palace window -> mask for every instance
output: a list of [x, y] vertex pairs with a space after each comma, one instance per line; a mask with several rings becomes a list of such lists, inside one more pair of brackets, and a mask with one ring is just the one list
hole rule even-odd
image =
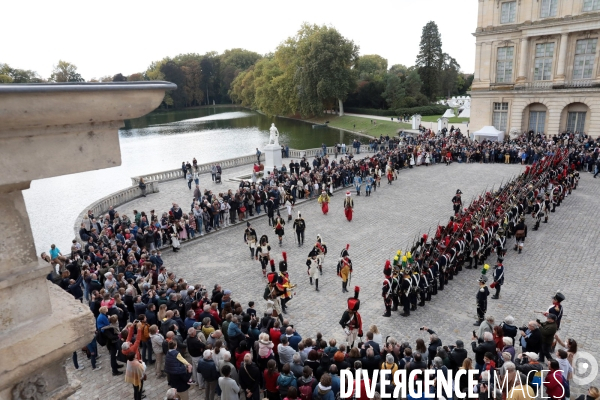
[[536, 133], [541, 132], [541, 133], [545, 132], [545, 128], [546, 112], [544, 111], [531, 111], [529, 114], [529, 131], [533, 130], [535, 134]]
[[501, 23], [503, 24], [508, 23], [512, 23], [516, 22], [516, 1], [509, 1], [511, 2], [506, 2], [502, 3], [501, 8]]
[[578, 40], [576, 46], [573, 74], [573, 79], [591, 79], [593, 76], [594, 62], [597, 42], [597, 38], [592, 39]]
[[497, 83], [512, 82], [513, 66], [514, 47], [499, 47], [497, 51], [497, 57], [496, 80]]
[[541, 0], [541, 18], [555, 17], [557, 14], [558, 4], [558, 0]]
[[593, 11], [600, 10], [600, 0], [584, 0], [583, 11]]
[[585, 121], [586, 117], [586, 112], [568, 112], [567, 117], [567, 131], [572, 132], [584, 132]]
[[508, 102], [496, 103], [496, 102], [492, 104], [494, 107], [492, 123], [495, 128], [501, 131], [506, 131], [508, 115]]
[[543, 43], [536, 45], [535, 61], [534, 80], [538, 81], [551, 79], [552, 69], [553, 55], [554, 51], [555, 43]]

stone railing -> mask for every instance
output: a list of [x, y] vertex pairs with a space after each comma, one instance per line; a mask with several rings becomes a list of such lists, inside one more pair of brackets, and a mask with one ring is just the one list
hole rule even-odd
[[[247, 164], [252, 164], [257, 161], [256, 154], [255, 154], [214, 162], [197, 165], [198, 172], [199, 174], [210, 173], [213, 165], [218, 164], [224, 169], [231, 168]], [[145, 182], [164, 182], [184, 178], [184, 171], [180, 168], [177, 169], [159, 172], [141, 176]], [[139, 177], [131, 177], [132, 185], [137, 186], [139, 182]], [[264, 161], [264, 152], [261, 156], [261, 161]]]
[[[96, 218], [99, 218], [106, 213], [107, 213], [111, 206], [114, 208], [138, 198], [142, 196], [142, 190], [137, 186], [132, 186], [125, 189], [113, 193], [98, 200], [90, 205], [78, 215], [74, 225], [75, 238], [80, 241], [79, 232], [84, 216], [91, 210]], [[155, 182], [147, 182], [146, 193], [149, 194], [159, 192], [158, 184]]]
[[[110, 207], [116, 208], [142, 196], [141, 190], [138, 186], [140, 177], [131, 177], [132, 186], [111, 194], [98, 200], [90, 205], [80, 213], [74, 224], [74, 231], [76, 239], [80, 240], [79, 235], [79, 231], [84, 216], [90, 209], [97, 218], [107, 213]], [[159, 192], [159, 183], [183, 178], [183, 171], [179, 169], [170, 170], [141, 176], [144, 180], [147, 186], [147, 194], [150, 194]], [[210, 173], [213, 164], [219, 164], [222, 169], [232, 168], [238, 166], [252, 164], [256, 161], [256, 154], [209, 163], [198, 165], [199, 173]], [[322, 148], [314, 148], [303, 150], [289, 149], [289, 158], [313, 157], [322, 154]], [[368, 145], [361, 145], [360, 149], [361, 153], [366, 153], [370, 150]], [[327, 147], [327, 154], [335, 155], [335, 147]], [[346, 146], [347, 153], [354, 153], [355, 149], [350, 146]], [[261, 156], [261, 161], [264, 161], [264, 152]]]
[[565, 81], [563, 86], [565, 87], [563, 88], [588, 88], [593, 86], [593, 81], [591, 80], [574, 80], [572, 81]]
[[[289, 149], [289, 158], [293, 159], [297, 158], [308, 157], [314, 157], [318, 155], [321, 156], [323, 152], [323, 148], [315, 148], [311, 149], [301, 150]], [[328, 155], [335, 155], [336, 148], [332, 146], [326, 148]], [[370, 151], [369, 145], [361, 145], [360, 150], [361, 153], [365, 153]], [[346, 151], [348, 154], [355, 153], [355, 149], [351, 146], [346, 146]]]

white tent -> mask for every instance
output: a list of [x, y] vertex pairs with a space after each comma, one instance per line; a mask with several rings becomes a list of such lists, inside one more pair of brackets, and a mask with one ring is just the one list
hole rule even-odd
[[483, 128], [477, 131], [472, 134], [472, 139], [480, 141], [486, 140], [495, 141], [504, 141], [504, 132], [498, 130], [492, 126], [484, 126]]
[[465, 108], [460, 112], [459, 117], [460, 118], [470, 118], [470, 108]]
[[447, 109], [443, 115], [442, 117], [449, 118], [455, 117], [454, 112], [452, 109]]

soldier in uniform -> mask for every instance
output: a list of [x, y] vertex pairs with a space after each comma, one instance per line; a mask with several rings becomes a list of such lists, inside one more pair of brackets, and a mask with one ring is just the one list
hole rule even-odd
[[462, 192], [460, 189], [457, 189], [456, 194], [452, 199], [454, 214], [458, 214], [460, 211], [462, 207], [462, 200], [461, 196]]
[[548, 217], [550, 210], [551, 203], [550, 196], [550, 192], [546, 192], [545, 195], [545, 197], [543, 203], [543, 211], [544, 217], [545, 217], [543, 222], [546, 223], [548, 222]]
[[299, 247], [303, 245], [304, 241], [304, 235], [306, 227], [304, 219], [301, 217], [301, 213], [299, 211], [298, 214], [298, 218], [296, 218], [293, 225], [293, 229], [295, 230]]
[[427, 268], [422, 268], [421, 270], [421, 274], [419, 282], [419, 306], [423, 306], [425, 305], [425, 301], [428, 295], [430, 299], [429, 289], [428, 276]]
[[342, 293], [348, 292], [347, 287], [351, 272], [350, 265], [344, 260], [343, 260], [339, 275], [342, 280]]
[[474, 325], [478, 327], [485, 318], [485, 314], [487, 310], [487, 298], [489, 295], [489, 290], [486, 284], [487, 280], [487, 276], [482, 275], [479, 280], [479, 289], [476, 295], [477, 309], [477, 315], [478, 319]]
[[282, 252], [282, 256], [283, 260], [279, 262], [279, 274], [277, 280], [277, 290], [282, 293], [280, 297], [282, 312], [286, 313], [287, 304], [292, 298], [292, 290], [296, 285], [292, 285], [289, 277], [287, 261], [287, 256], [286, 252]]
[[260, 261], [262, 269], [263, 276], [266, 277], [266, 267], [269, 262], [270, 258], [270, 252], [271, 248], [268, 242], [268, 236], [264, 235], [260, 237], [259, 245], [256, 250], [256, 254], [255, 258]]
[[390, 266], [390, 261], [386, 260], [384, 271], [384, 279], [382, 287], [382, 296], [384, 301], [385, 311], [382, 317], [390, 317], [392, 308], [392, 270]]
[[504, 235], [505, 230], [501, 228], [500, 227], [496, 233], [494, 244], [495, 251], [497, 255], [497, 260], [500, 261], [504, 256], [506, 252], [505, 246], [506, 242], [506, 238]]
[[409, 295], [411, 306], [411, 311], [415, 311], [417, 310], [417, 306], [420, 289], [420, 277], [421, 279], [419, 272], [415, 270], [413, 270], [411, 278], [411, 291]]
[[549, 313], [550, 314], [554, 314], [556, 318], [555, 319], [557, 326], [557, 330], [560, 329], [560, 324], [562, 319], [563, 313], [563, 306], [560, 304], [565, 300], [565, 296], [558, 291], [552, 299], [552, 304], [547, 311], [543, 315], [547, 317]]
[[[282, 308], [280, 296], [284, 293], [279, 290], [277, 286], [278, 274], [273, 271], [267, 275], [267, 280], [268, 282], [264, 292], [263, 297], [267, 302], [267, 308], [273, 308], [273, 313], [272, 315], [279, 318], [283, 323]], [[272, 269], [274, 270], [274, 264]]]
[[319, 291], [318, 284], [319, 277], [318, 273], [319, 269], [319, 263], [316, 252], [311, 251], [308, 257], [306, 263], [307, 267], [307, 273], [309, 277], [310, 284], [313, 285], [313, 278], [315, 279], [315, 283], [316, 291]]
[[255, 256], [255, 252], [257, 245], [257, 236], [256, 232], [251, 226], [250, 222], [247, 222], [247, 227], [244, 233], [244, 240], [245, 242], [249, 247], [251, 254], [251, 258], [252, 260]]
[[319, 233], [317, 236], [317, 241], [315, 245], [315, 248], [316, 246], [318, 252], [318, 256], [321, 268], [320, 272], [322, 276], [322, 267], [324, 264], [324, 258], [327, 253], [327, 248], [326, 244], [322, 241], [322, 237]]
[[357, 337], [362, 338], [363, 334], [362, 327], [362, 320], [361, 316], [358, 312], [360, 306], [359, 293], [360, 289], [357, 285], [354, 290], [354, 297], [347, 300], [348, 309], [343, 314], [339, 323], [342, 327], [346, 336], [346, 340], [351, 349], [352, 348]]
[[278, 236], [279, 240], [279, 244], [281, 247], [282, 243], [282, 238], [284, 235], [284, 228], [285, 222], [283, 218], [280, 215], [279, 210], [277, 213], [277, 217], [275, 218], [274, 229], [275, 232]]
[[348, 250], [350, 245], [348, 243], [345, 248], [341, 251], [337, 266], [337, 273], [339, 276], [344, 261], [348, 263], [350, 267], [350, 268], [352, 272], [352, 262], [349, 256]]
[[398, 292], [400, 285], [399, 277], [398, 272], [394, 270], [392, 273], [391, 278], [391, 292], [392, 310], [390, 311], [396, 311], [398, 310], [399, 300], [399, 296]]
[[504, 283], [504, 275], [503, 258], [499, 257], [496, 265], [494, 269], [493, 280], [494, 282], [489, 287], [495, 289], [495, 293], [492, 297], [492, 299], [499, 299], [500, 291], [501, 291], [501, 287]]
[[400, 284], [400, 291], [401, 295], [400, 300], [403, 307], [403, 313], [399, 315], [407, 318], [410, 314], [410, 297], [412, 284], [412, 280], [407, 270], [403, 271], [403, 278]]
[[515, 252], [517, 249], [519, 254], [521, 253], [524, 246], [524, 241], [527, 235], [527, 226], [525, 223], [525, 217], [521, 216], [517, 225], [515, 225], [514, 230], [515, 238], [516, 242], [514, 248]]
[[542, 204], [541, 200], [542, 200], [541, 196], [538, 196], [534, 205], [533, 206], [532, 217], [536, 219], [536, 222], [533, 228], [534, 231], [538, 231], [539, 227], [543, 213]]

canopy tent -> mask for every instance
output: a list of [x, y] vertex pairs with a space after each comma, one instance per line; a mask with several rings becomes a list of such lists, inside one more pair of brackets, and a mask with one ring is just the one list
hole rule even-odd
[[442, 117], [449, 118], [455, 117], [454, 112], [452, 109], [447, 109], [443, 115]]
[[470, 118], [470, 108], [465, 108], [460, 112], [459, 117], [460, 118]]
[[501, 141], [500, 142], [504, 140], [504, 132], [498, 130], [492, 126], [484, 126], [483, 128], [475, 132], [473, 132], [472, 137], [473, 140], [483, 141], [484, 140], [497, 141]]

